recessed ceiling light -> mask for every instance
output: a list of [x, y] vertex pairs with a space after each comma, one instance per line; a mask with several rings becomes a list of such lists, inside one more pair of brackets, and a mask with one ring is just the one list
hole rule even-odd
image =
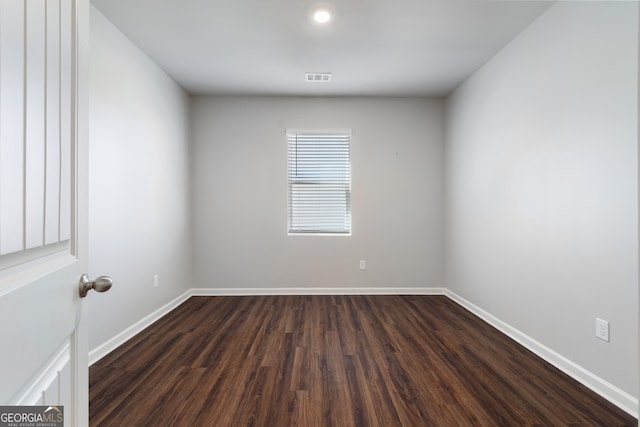
[[330, 21], [332, 16], [331, 17], [331, 12], [327, 9], [322, 8], [320, 9], [316, 9], [313, 13], [313, 18], [315, 22], [322, 24], [324, 24]]

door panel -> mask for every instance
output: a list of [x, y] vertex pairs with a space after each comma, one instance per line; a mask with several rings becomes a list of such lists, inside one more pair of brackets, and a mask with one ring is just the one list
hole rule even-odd
[[23, 235], [23, 167], [24, 91], [24, 5], [22, 0], [0, 0], [0, 7], [0, 173], [0, 255], [20, 251], [24, 248]]
[[44, 0], [29, 0], [38, 5], [27, 8], [26, 26], [27, 30], [26, 75], [26, 125], [25, 152], [30, 154], [26, 155], [25, 163], [26, 167], [25, 192], [26, 197], [25, 204], [25, 249], [37, 248], [44, 245], [44, 222], [41, 217], [44, 210], [45, 188], [45, 171], [43, 167], [45, 163], [45, 80], [46, 76], [45, 62], [46, 58], [45, 27], [46, 18]]
[[0, 0], [0, 342], [0, 405], [48, 404], [65, 406], [65, 426], [84, 426], [88, 424], [88, 384], [86, 315], [78, 290], [80, 277], [87, 270], [87, 194], [88, 94], [89, 4], [87, 0]]
[[5, 343], [0, 360], [3, 380], [0, 389], [0, 402], [9, 402], [16, 403], [23, 400], [32, 383], [36, 381], [59, 350], [64, 346], [69, 347], [69, 338], [74, 332], [77, 312], [79, 305], [77, 295], [69, 284], [68, 269], [73, 267], [78, 261], [71, 257], [53, 273], [49, 272], [54, 266], [41, 266], [43, 277], [0, 297], [0, 335]]

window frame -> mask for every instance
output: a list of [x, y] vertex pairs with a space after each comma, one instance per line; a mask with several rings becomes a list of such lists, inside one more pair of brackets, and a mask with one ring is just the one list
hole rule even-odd
[[[296, 128], [287, 128], [285, 133], [287, 148], [287, 236], [351, 236], [353, 227], [352, 222], [352, 205], [351, 201], [352, 185], [352, 175], [351, 152], [353, 137], [352, 129], [341, 128], [337, 129], [330, 128], [324, 129]], [[345, 223], [347, 224], [346, 231], [329, 231], [321, 230], [322, 227], [317, 227], [320, 229], [306, 231], [293, 229], [291, 220], [292, 212], [292, 199], [291, 188], [290, 165], [290, 135], [315, 135], [319, 136], [328, 135], [339, 135], [348, 139], [348, 146], [347, 150], [348, 156], [347, 170], [348, 174], [348, 180], [346, 188], [346, 202]]]

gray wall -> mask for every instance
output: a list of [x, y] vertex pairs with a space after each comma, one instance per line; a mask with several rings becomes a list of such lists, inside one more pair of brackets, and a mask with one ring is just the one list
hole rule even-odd
[[[92, 9], [90, 229], [90, 275], [110, 274], [117, 281], [111, 292], [90, 299], [91, 349], [96, 347], [190, 288], [373, 288], [446, 287], [565, 357], [633, 395], [638, 396], [638, 298], [637, 3], [561, 2], [552, 8], [445, 100], [360, 98], [195, 97], [191, 99], [98, 12]], [[353, 235], [349, 237], [286, 236], [286, 128], [353, 128]], [[611, 321], [611, 343], [599, 342], [594, 336], [596, 315]], [[160, 274], [160, 288], [152, 288], [152, 274]], [[358, 270], [359, 259], [367, 259], [367, 271]], [[189, 274], [192, 248], [195, 274]]]
[[[193, 160], [193, 209], [195, 286], [218, 288], [303, 287], [307, 288], [438, 287], [443, 285], [442, 157], [443, 153], [443, 105], [441, 100], [354, 98], [257, 98], [195, 97], [192, 104]], [[352, 236], [287, 236], [287, 148], [285, 132], [287, 128], [352, 129]], [[367, 260], [367, 270], [360, 271], [357, 263], [361, 259]]]
[[[447, 99], [446, 108], [446, 284], [451, 290], [565, 357], [633, 395], [638, 396], [638, 227], [637, 98], [638, 48], [637, 3], [611, 2], [558, 2]], [[596, 316], [611, 321], [611, 343], [607, 343], [594, 337]]]
[[[189, 167], [189, 101], [186, 93], [92, 6], [91, 15], [90, 155], [89, 272], [92, 277], [108, 273], [114, 280], [114, 287], [108, 293], [89, 295], [90, 350], [121, 332], [190, 288]], [[159, 274], [160, 284], [158, 288], [151, 287], [153, 274]]]

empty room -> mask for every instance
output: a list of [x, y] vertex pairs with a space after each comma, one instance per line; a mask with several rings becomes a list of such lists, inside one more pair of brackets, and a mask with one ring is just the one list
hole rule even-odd
[[638, 425], [639, 367], [639, 243], [638, 176], [640, 10], [638, 1], [552, 1], [416, 0], [390, 1], [236, 0], [0, 0], [0, 337], [7, 343], [0, 355], [0, 405], [64, 408], [64, 426], [403, 426]]

